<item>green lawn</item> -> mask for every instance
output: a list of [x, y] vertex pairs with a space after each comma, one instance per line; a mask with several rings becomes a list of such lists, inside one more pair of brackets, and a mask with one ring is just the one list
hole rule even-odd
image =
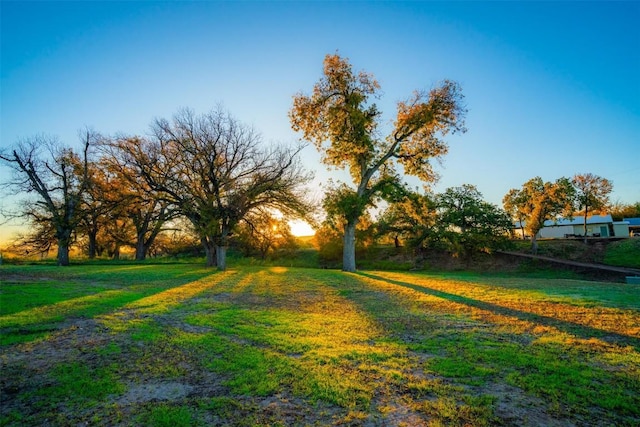
[[0, 425], [144, 425], [157, 426], [218, 425], [245, 426], [336, 425], [407, 426], [474, 425], [640, 425], [640, 288], [632, 285], [553, 278], [528, 278], [465, 273], [436, 274], [369, 271], [352, 274], [320, 269], [244, 266], [223, 273], [188, 264], [124, 265], [27, 266], [0, 265], [1, 398]]

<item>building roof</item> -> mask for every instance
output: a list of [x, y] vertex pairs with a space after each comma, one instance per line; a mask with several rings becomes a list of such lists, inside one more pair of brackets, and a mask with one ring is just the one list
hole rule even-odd
[[[548, 220], [544, 222], [545, 227], [555, 226], [580, 225], [584, 225], [584, 216], [576, 216], [570, 219], [564, 218], [553, 220]], [[611, 215], [593, 215], [587, 217], [587, 225], [598, 224], [606, 224], [614, 222]]]
[[[584, 225], [584, 216], [574, 216], [572, 219], [562, 218], [555, 220], [547, 220], [543, 223], [545, 227], [564, 226]], [[608, 224], [613, 222], [611, 215], [593, 215], [587, 217], [587, 225], [598, 224]], [[527, 224], [525, 222], [521, 223], [518, 221], [514, 222], [514, 227], [519, 228], [523, 227]], [[639, 221], [637, 225], [640, 226], [640, 218], [636, 218]], [[626, 222], [629, 219], [625, 219]]]
[[623, 221], [628, 222], [630, 226], [640, 226], [640, 218], [623, 218]]

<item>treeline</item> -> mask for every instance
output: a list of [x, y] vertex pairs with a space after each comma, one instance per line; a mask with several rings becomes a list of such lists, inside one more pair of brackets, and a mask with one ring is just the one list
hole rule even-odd
[[172, 235], [178, 245], [184, 245], [189, 236], [195, 237], [205, 253], [208, 265], [226, 269], [226, 250], [233, 233], [260, 236], [265, 226], [278, 228], [277, 214], [289, 218], [309, 219], [314, 208], [306, 196], [305, 187], [312, 177], [301, 165], [299, 155], [302, 146], [264, 145], [257, 131], [244, 125], [227, 113], [220, 109], [198, 116], [189, 110], [182, 110], [170, 120], [159, 119], [152, 123], [150, 137], [128, 136], [108, 138], [91, 131], [81, 132], [83, 150], [79, 152], [50, 138], [38, 137], [26, 140], [0, 153], [0, 158], [14, 170], [14, 176], [4, 187], [36, 196], [24, 201], [16, 215], [28, 220], [31, 230], [21, 243], [37, 251], [45, 251], [55, 244], [59, 265], [69, 265], [69, 247], [82, 241], [90, 259], [107, 251], [117, 256], [120, 246], [134, 246], [136, 260], [143, 260], [152, 248], [158, 248], [158, 237], [164, 232], [163, 244], [168, 245], [166, 235]]
[[[640, 216], [640, 202], [633, 204], [610, 204], [608, 196], [612, 188], [611, 182], [591, 174], [579, 174], [571, 178], [561, 178], [553, 182], [545, 182], [539, 177], [532, 178], [517, 189], [512, 189], [503, 197], [503, 208], [484, 201], [483, 196], [475, 186], [468, 184], [449, 188], [440, 194], [426, 192], [422, 193], [405, 189], [375, 218], [366, 213], [359, 223], [357, 230], [357, 251], [362, 252], [378, 244], [401, 246], [412, 249], [414, 253], [429, 251], [442, 251], [457, 257], [468, 258], [480, 252], [489, 253], [510, 248], [514, 239], [531, 239], [532, 252], [537, 252], [537, 241], [536, 236], [546, 221], [595, 214], [610, 213], [615, 220]], [[316, 232], [316, 241], [320, 251], [321, 262], [335, 264], [342, 252], [343, 224], [338, 210], [331, 206], [333, 199], [328, 195], [325, 199], [324, 208], [328, 215]]]
[[[147, 136], [104, 136], [89, 130], [81, 132], [82, 150], [75, 150], [50, 138], [34, 137], [0, 151], [0, 159], [15, 171], [12, 179], [2, 185], [14, 193], [32, 194], [12, 216], [27, 218], [31, 231], [17, 243], [33, 251], [46, 251], [56, 245], [59, 265], [69, 265], [69, 247], [80, 244], [91, 259], [106, 253], [116, 257], [123, 246], [135, 248], [135, 259], [142, 260], [150, 253], [173, 253], [200, 245], [208, 266], [226, 269], [226, 249], [233, 244], [241, 248], [244, 253], [264, 257], [276, 247], [292, 249], [295, 245], [287, 221], [300, 218], [318, 226], [316, 240], [323, 254], [342, 252], [343, 271], [356, 271], [356, 247], [384, 239], [417, 248], [436, 248], [464, 256], [505, 247], [516, 223], [532, 240], [532, 250], [536, 251], [536, 236], [546, 220], [582, 214], [585, 218], [592, 213], [608, 209], [612, 182], [590, 173], [545, 183], [539, 176], [508, 192], [501, 208], [483, 201], [481, 193], [471, 184], [451, 188], [440, 194], [432, 194], [428, 188], [438, 179], [431, 162], [440, 160], [449, 150], [445, 138], [450, 133], [465, 132], [466, 109], [460, 85], [447, 79], [427, 91], [421, 89], [397, 104], [397, 115], [388, 134], [381, 133], [382, 115], [374, 101], [381, 96], [379, 84], [369, 72], [355, 72], [347, 59], [334, 54], [325, 56], [322, 75], [309, 94], [295, 94], [289, 116], [292, 128], [317, 147], [324, 165], [349, 171], [351, 183], [327, 183], [321, 211], [308, 196], [307, 185], [312, 177], [299, 160], [302, 146], [263, 145], [260, 134], [219, 108], [200, 116], [189, 110], [180, 111], [170, 119], [155, 119]], [[403, 176], [417, 176], [424, 184], [423, 193], [408, 189]], [[640, 205], [618, 207], [629, 216], [639, 216]], [[388, 207], [378, 218], [372, 218], [370, 212], [384, 201]], [[324, 219], [319, 225], [314, 220], [321, 215]]]
[[[396, 195], [396, 199], [374, 219], [368, 214], [364, 215], [357, 228], [357, 251], [365, 250], [369, 247], [380, 243], [411, 248], [417, 253], [427, 249], [447, 252], [460, 257], [467, 258], [478, 252], [488, 252], [509, 247], [511, 232], [513, 228], [512, 220], [504, 210], [483, 200], [483, 196], [474, 185], [466, 184], [459, 187], [448, 188], [442, 194], [421, 193], [407, 189]], [[329, 215], [316, 232], [316, 238], [322, 262], [336, 261], [343, 249], [340, 217], [335, 215]], [[332, 213], [331, 198], [325, 198], [325, 211]]]

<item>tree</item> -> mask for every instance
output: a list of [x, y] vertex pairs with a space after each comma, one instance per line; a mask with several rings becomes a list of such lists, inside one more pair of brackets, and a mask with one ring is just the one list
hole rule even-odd
[[408, 241], [408, 245], [414, 248], [422, 248], [435, 238], [435, 226], [437, 222], [437, 211], [433, 194], [422, 194], [410, 191], [401, 200], [391, 203], [378, 219], [378, 233], [381, 235], [389, 235], [393, 237], [396, 247], [400, 245], [400, 240]]
[[302, 186], [312, 178], [302, 168], [297, 156], [302, 147], [291, 148], [282, 146], [262, 147], [260, 136], [252, 129], [243, 125], [226, 113], [219, 109], [198, 117], [191, 110], [184, 110], [175, 115], [172, 121], [157, 119], [152, 127], [153, 136], [149, 139], [135, 138], [123, 138], [115, 143], [127, 159], [128, 163], [160, 199], [175, 206], [192, 224], [205, 250], [208, 266], [216, 266], [221, 270], [226, 269], [226, 250], [229, 238], [235, 226], [249, 214], [257, 209], [269, 209], [280, 212], [287, 216], [305, 217], [311, 207], [305, 200]]
[[[46, 215], [38, 215], [32, 211], [29, 218], [30, 226], [28, 232], [19, 235], [11, 243], [9, 247], [10, 250], [23, 255], [28, 256], [36, 254], [45, 257], [56, 243], [55, 231], [50, 220], [49, 222]], [[43, 219], [41, 222], [39, 218]]]
[[72, 236], [78, 225], [80, 219], [79, 212], [81, 203], [86, 191], [89, 180], [88, 159], [89, 146], [98, 139], [98, 135], [88, 130], [82, 133], [83, 150], [81, 154], [76, 153], [72, 148], [63, 146], [56, 139], [39, 136], [19, 142], [13, 149], [0, 151], [0, 159], [10, 166], [14, 173], [13, 179], [4, 185], [20, 192], [35, 193], [34, 209], [44, 214], [44, 219], [50, 222], [56, 238], [58, 247], [57, 260], [59, 265], [65, 266], [69, 265], [69, 248], [72, 242]]
[[613, 187], [612, 183], [608, 180], [590, 173], [585, 174], [577, 174], [572, 178], [572, 182], [576, 190], [576, 196], [575, 198], [578, 210], [584, 212], [583, 233], [585, 244], [587, 241], [587, 220], [589, 213], [589, 207], [592, 211], [606, 207], [609, 202], [609, 196]]
[[511, 220], [507, 213], [496, 206], [484, 201], [481, 194], [474, 185], [465, 184], [459, 187], [453, 187], [446, 189], [444, 193], [437, 195], [438, 217], [438, 223], [445, 240], [449, 243], [451, 252], [468, 257], [474, 252], [481, 251], [488, 251], [505, 248], [508, 238], [508, 234], [512, 226]]
[[193, 231], [193, 226], [186, 218], [178, 216], [169, 221], [165, 230], [160, 233], [154, 241], [153, 245], [149, 249], [149, 254], [158, 255], [165, 255], [175, 257], [183, 255], [192, 256], [202, 256], [204, 253], [199, 237]]
[[258, 211], [246, 217], [244, 223], [238, 227], [238, 239], [246, 255], [258, 254], [262, 260], [266, 259], [267, 255], [280, 249], [295, 249], [297, 245], [293, 236], [288, 222], [283, 218], [279, 218], [266, 211]]
[[521, 230], [523, 240], [526, 238], [525, 233], [525, 227], [524, 225], [526, 217], [524, 210], [526, 193], [517, 189], [511, 189], [503, 198], [503, 207], [513, 220], [515, 220]]
[[640, 217], [640, 201], [633, 204], [625, 204], [620, 202], [616, 202], [611, 207], [611, 214], [614, 221], [621, 221], [625, 218], [633, 218]]
[[[135, 170], [127, 165], [122, 153], [115, 150], [110, 149], [111, 143], [102, 144], [103, 154], [102, 160], [105, 165], [104, 169], [110, 171], [110, 178], [111, 196], [115, 203], [113, 213], [114, 221], [124, 221], [132, 226], [131, 239], [125, 238], [124, 242], [129, 242], [135, 249], [135, 260], [140, 261], [146, 259], [149, 250], [158, 236], [164, 229], [165, 224], [177, 215], [177, 209], [169, 202], [163, 199], [151, 189], [144, 179], [140, 179]], [[114, 237], [126, 237], [125, 233], [117, 232]], [[117, 228], [122, 232], [123, 227]]]
[[101, 230], [108, 226], [112, 212], [118, 207], [117, 195], [119, 192], [119, 187], [115, 184], [107, 165], [102, 158], [98, 160], [88, 162], [89, 173], [88, 178], [87, 188], [81, 202], [79, 220], [79, 231], [87, 237], [87, 251], [89, 259], [93, 259], [100, 250], [98, 240], [98, 236]]
[[296, 94], [289, 115], [293, 130], [302, 132], [304, 139], [311, 141], [322, 154], [322, 160], [327, 166], [348, 169], [354, 186], [342, 190], [345, 222], [343, 240], [343, 271], [355, 271], [355, 232], [359, 220], [367, 208], [390, 189], [397, 186], [399, 179], [393, 168], [397, 164], [403, 166], [405, 173], [418, 177], [426, 182], [432, 182], [437, 178], [430, 163], [431, 159], [439, 159], [446, 153], [448, 148], [442, 137], [450, 132], [464, 131], [464, 116], [466, 112], [462, 104], [463, 97], [459, 86], [451, 81], [446, 81], [429, 92], [417, 91], [408, 100], [398, 103], [396, 119], [391, 133], [385, 138], [381, 138], [378, 132], [381, 114], [374, 103], [370, 103], [369, 98], [378, 96], [380, 86], [373, 76], [364, 72], [354, 73], [348, 59], [335, 55], [327, 55], [324, 60], [323, 77], [315, 85], [311, 95]]
[[571, 217], [573, 213], [574, 194], [575, 190], [570, 180], [564, 177], [560, 178], [554, 182], [545, 182], [539, 177], [535, 177], [526, 182], [519, 190], [513, 189], [507, 194], [508, 200], [517, 203], [517, 211], [525, 217], [525, 228], [531, 237], [532, 245], [532, 252], [537, 254], [537, 234], [544, 226], [545, 220], [554, 220], [562, 216], [567, 217]]

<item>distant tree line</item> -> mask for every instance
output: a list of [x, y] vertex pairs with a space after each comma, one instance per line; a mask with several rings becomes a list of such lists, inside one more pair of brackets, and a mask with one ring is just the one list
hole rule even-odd
[[[234, 244], [246, 255], [264, 258], [278, 248], [292, 251], [296, 244], [287, 222], [292, 219], [314, 220], [317, 210], [305, 190], [313, 175], [302, 167], [299, 155], [303, 146], [264, 145], [259, 133], [218, 108], [200, 116], [185, 108], [169, 119], [155, 119], [147, 136], [124, 135], [107, 137], [86, 128], [80, 133], [81, 149], [76, 151], [52, 138], [37, 136], [0, 150], [0, 160], [14, 171], [11, 179], [1, 185], [8, 191], [29, 195], [17, 211], [4, 215], [26, 218], [31, 228], [15, 242], [25, 250], [44, 253], [56, 246], [58, 264], [69, 265], [69, 248], [81, 245], [89, 258], [107, 255], [117, 259], [123, 246], [134, 248], [136, 260], [143, 260], [150, 254], [200, 249], [209, 265], [225, 270], [227, 248]], [[356, 270], [356, 248], [384, 241], [420, 250], [432, 248], [465, 257], [506, 247], [517, 223], [532, 240], [532, 251], [537, 251], [536, 236], [547, 220], [580, 215], [588, 215], [608, 208], [612, 182], [590, 173], [545, 183], [539, 176], [506, 193], [502, 208], [485, 202], [477, 188], [469, 183], [434, 195], [428, 188], [438, 178], [431, 164], [447, 153], [446, 134], [465, 131], [466, 110], [459, 84], [446, 80], [428, 91], [418, 91], [397, 105], [397, 115], [389, 133], [381, 133], [381, 113], [373, 101], [379, 97], [380, 85], [370, 73], [354, 72], [348, 60], [337, 55], [326, 55], [322, 75], [310, 95], [296, 94], [289, 115], [292, 128], [317, 147], [326, 166], [348, 170], [352, 184], [328, 182], [323, 201], [324, 219], [318, 226], [315, 240], [323, 256], [336, 258], [340, 252], [344, 271]], [[422, 180], [423, 192], [408, 188], [397, 168]], [[640, 205], [613, 207], [621, 215], [638, 217]], [[386, 207], [375, 219], [371, 211], [383, 201]]]
[[532, 252], [537, 253], [537, 234], [545, 225], [545, 221], [583, 216], [583, 235], [586, 244], [587, 234], [587, 222], [589, 215], [606, 211], [611, 209], [609, 196], [613, 188], [613, 183], [607, 179], [590, 173], [576, 175], [570, 179], [565, 177], [560, 178], [553, 182], [545, 182], [539, 177], [535, 177], [524, 183], [520, 189], [512, 189], [504, 196], [503, 201], [504, 208], [516, 222], [521, 230], [523, 239], [526, 233], [530, 236], [532, 244]]
[[109, 250], [116, 258], [122, 245], [134, 246], [136, 260], [144, 260], [161, 232], [174, 228], [177, 220], [188, 223], [188, 229], [199, 241], [205, 253], [208, 266], [226, 269], [226, 250], [231, 236], [243, 224], [250, 224], [243, 234], [255, 232], [258, 223], [276, 212], [289, 218], [308, 218], [313, 208], [305, 196], [304, 186], [313, 177], [302, 168], [299, 155], [302, 146], [290, 147], [279, 145], [265, 146], [257, 132], [241, 123], [219, 108], [205, 115], [196, 115], [190, 110], [179, 111], [171, 120], [159, 119], [154, 122], [149, 137], [129, 136], [107, 138], [89, 130], [82, 132], [83, 150], [78, 152], [50, 138], [37, 137], [19, 142], [15, 147], [0, 152], [0, 158], [14, 170], [13, 179], [3, 184], [9, 189], [37, 196], [25, 200], [17, 215], [28, 218], [32, 230], [22, 244], [32, 244], [38, 250], [46, 250], [55, 243], [59, 265], [69, 265], [69, 248], [81, 238], [86, 241], [87, 253], [90, 258]]

